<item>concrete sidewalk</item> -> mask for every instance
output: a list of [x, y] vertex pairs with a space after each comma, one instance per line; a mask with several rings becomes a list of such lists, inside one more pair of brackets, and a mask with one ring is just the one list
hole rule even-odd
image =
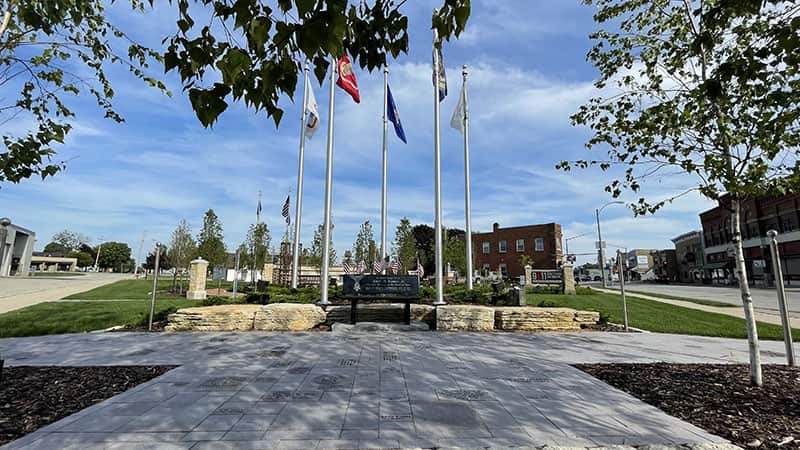
[[[744, 319], [744, 311], [741, 306], [721, 307], [711, 306], [682, 300], [668, 299], [661, 297], [634, 292], [626, 292], [626, 297], [633, 297], [660, 302], [692, 309], [722, 314]], [[781, 320], [777, 310], [773, 311], [772, 310], [754, 309], [754, 313], [756, 321], [773, 324], [780, 326]], [[793, 328], [800, 328], [800, 317], [796, 317], [796, 313], [790, 314], [790, 323]], [[619, 295], [620, 291], [616, 289], [607, 289], [599, 287], [592, 287], [592, 289], [601, 292]]]
[[88, 273], [82, 276], [60, 277], [8, 277], [0, 278], [0, 314], [44, 302], [58, 300], [64, 297], [89, 290], [124, 279], [132, 279], [132, 274]]
[[[144, 449], [399, 448], [488, 448], [668, 444], [710, 444], [723, 440], [670, 416], [570, 366], [574, 363], [625, 362], [746, 363], [747, 349], [745, 341], [677, 335], [604, 333], [545, 334], [389, 332], [365, 334], [311, 333], [250, 333], [107, 333], [0, 339], [0, 350], [9, 365], [180, 365], [178, 369], [44, 428], [4, 447], [8, 449]], [[782, 363], [782, 342], [762, 342], [764, 363]]]

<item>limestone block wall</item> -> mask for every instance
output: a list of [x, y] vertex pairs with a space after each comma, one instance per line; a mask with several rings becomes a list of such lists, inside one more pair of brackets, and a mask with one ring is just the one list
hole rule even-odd
[[447, 305], [437, 307], [436, 314], [436, 327], [437, 331], [492, 331], [494, 328], [495, 317], [494, 309], [490, 307], [467, 305]]
[[599, 312], [578, 311], [568, 308], [549, 308], [527, 307], [522, 308], [508, 307], [496, 307], [495, 312], [495, 329], [507, 331], [539, 331], [548, 330], [555, 331], [560, 330], [564, 331], [581, 329], [583, 325], [593, 324], [599, 322]]
[[[335, 322], [350, 323], [350, 305], [336, 305], [328, 307], [327, 311], [314, 304], [277, 304], [265, 305], [224, 305], [181, 309], [169, 316], [166, 331], [306, 331], [324, 323], [331, 325]], [[411, 305], [412, 320], [424, 322], [439, 331], [468, 331], [481, 332], [497, 330], [504, 331], [577, 331], [586, 325], [599, 323], [599, 313], [562, 308], [516, 307], [493, 307], [470, 305], [448, 305], [436, 307], [429, 305]], [[403, 317], [403, 304], [374, 303], [359, 305], [358, 321], [363, 322], [401, 322]]]

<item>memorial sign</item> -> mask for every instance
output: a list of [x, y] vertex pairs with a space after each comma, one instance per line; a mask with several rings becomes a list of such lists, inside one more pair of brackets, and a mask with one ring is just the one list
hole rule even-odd
[[419, 280], [417, 276], [401, 275], [343, 275], [343, 293], [344, 297], [351, 300], [351, 323], [355, 324], [357, 320], [357, 300], [397, 300], [405, 303], [404, 314], [404, 320], [406, 324], [410, 324], [410, 302], [419, 299]]
[[395, 298], [412, 297], [419, 297], [419, 280], [417, 276], [399, 275], [344, 275], [343, 294], [347, 296], [366, 296], [364, 297], [376, 296], [381, 297], [386, 296]]

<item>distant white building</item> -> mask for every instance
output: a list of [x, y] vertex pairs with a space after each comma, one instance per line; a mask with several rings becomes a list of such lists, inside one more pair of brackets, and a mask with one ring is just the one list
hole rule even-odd
[[[6, 235], [0, 244], [0, 277], [7, 276], [24, 276], [29, 273], [35, 240], [35, 233], [19, 226], [12, 224], [6, 227]], [[0, 229], [0, 238], [2, 238], [3, 231]]]

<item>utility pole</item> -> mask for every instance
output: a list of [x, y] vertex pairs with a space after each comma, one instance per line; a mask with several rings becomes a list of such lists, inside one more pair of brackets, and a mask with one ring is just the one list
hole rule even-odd
[[140, 240], [140, 244], [137, 255], [135, 271], [134, 272], [134, 277], [137, 278], [138, 274], [138, 269], [141, 264], [141, 254], [143, 249], [143, 245], [145, 237], [146, 232], [144, 230], [141, 234]]

